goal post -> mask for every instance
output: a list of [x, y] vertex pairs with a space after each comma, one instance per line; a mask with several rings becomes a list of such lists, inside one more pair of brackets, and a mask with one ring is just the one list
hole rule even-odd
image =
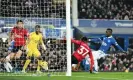
[[66, 34], [67, 38], [66, 36], [67, 40], [67, 71], [66, 76], [71, 76], [71, 26], [70, 13], [70, 0], [66, 0]]
[[[17, 73], [14, 75], [13, 73], [7, 72], [3, 65], [3, 61], [5, 57], [9, 54], [10, 54], [8, 51], [8, 34], [14, 26], [16, 26], [17, 19], [18, 20], [22, 20], [24, 24], [24, 28], [26, 28], [29, 32], [29, 33], [33, 32], [36, 25], [40, 25], [41, 27], [41, 32], [43, 33], [44, 41], [47, 47], [47, 50], [44, 52], [40, 47], [38, 48], [40, 52], [43, 59], [44, 60], [48, 62], [48, 67], [49, 67], [48, 71], [43, 69], [40, 70], [45, 74], [46, 73], [47, 73], [51, 75], [62, 75], [71, 76], [71, 43], [72, 31], [70, 15], [70, 0], [1, 0], [0, 3], [1, 11], [0, 16], [0, 35], [5, 35], [0, 37], [0, 47], [2, 47], [0, 55], [0, 75], [3, 75], [4, 73], [5, 77], [8, 73], [9, 76], [11, 75], [14, 76], [19, 75], [26, 76], [29, 74], [23, 75], [25, 74], [21, 74], [24, 64], [26, 60], [26, 52], [23, 52], [21, 58], [16, 60], [19, 60], [21, 64], [17, 64], [17, 68], [16, 65], [16, 63], [12, 62], [12, 59], [10, 62], [15, 71], [18, 67]], [[37, 66], [36, 58], [35, 60], [34, 57], [31, 60], [31, 61], [26, 69], [26, 72], [30, 74], [28, 75], [36, 74]], [[66, 41], [65, 42], [64, 37], [66, 37]]]

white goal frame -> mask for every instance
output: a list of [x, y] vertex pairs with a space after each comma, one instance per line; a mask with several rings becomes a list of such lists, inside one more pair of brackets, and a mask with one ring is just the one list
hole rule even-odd
[[66, 34], [67, 38], [66, 36], [67, 42], [67, 69], [66, 76], [71, 76], [72, 75], [71, 72], [71, 26], [70, 13], [70, 0], [66, 0]]

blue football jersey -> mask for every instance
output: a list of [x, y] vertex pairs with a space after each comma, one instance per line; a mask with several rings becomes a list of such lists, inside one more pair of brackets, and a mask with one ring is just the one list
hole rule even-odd
[[103, 51], [105, 54], [107, 52], [111, 45], [115, 45], [119, 50], [124, 51], [118, 44], [114, 38], [112, 37], [114, 36], [106, 37], [108, 36], [103, 36], [97, 39], [91, 39], [91, 41], [97, 42], [101, 42], [101, 46], [100, 46], [99, 50]]
[[14, 47], [14, 45], [15, 41], [13, 40], [9, 43], [11, 44], [8, 49], [9, 50], [11, 51]]

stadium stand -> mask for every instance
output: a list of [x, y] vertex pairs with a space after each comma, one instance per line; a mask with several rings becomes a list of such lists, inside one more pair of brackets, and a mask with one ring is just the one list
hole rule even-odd
[[82, 19], [108, 19], [123, 20], [133, 20], [133, 0], [78, 0], [78, 10], [79, 18]]
[[[54, 17], [59, 18], [60, 16], [65, 17], [65, 3], [62, 3], [64, 4], [58, 2], [57, 4], [56, 0], [22, 0], [24, 1], [20, 0], [1, 0], [0, 3], [1, 8], [0, 6], [1, 13], [0, 11], [0, 16], [9, 17], [43, 17], [47, 18], [50, 17]], [[63, 13], [58, 13], [58, 12], [62, 12]], [[62, 0], [61, 2], [63, 2]]]
[[[106, 19], [125, 20], [133, 20], [133, 0], [78, 0], [78, 15], [80, 19]], [[7, 0], [0, 0], [0, 16], [9, 17], [46, 17], [44, 18], [50, 17], [54, 17], [58, 18], [58, 16], [63, 16], [65, 17], [65, 3], [63, 4], [64, 5], [63, 8], [61, 3], [60, 5], [58, 2], [58, 5], [54, 6], [54, 4], [57, 4], [55, 0], [55, 2], [51, 2], [54, 0], [11, 0], [13, 1]], [[99, 64], [101, 72], [102, 71], [123, 71], [127, 68], [129, 68], [130, 71], [133, 71], [133, 51], [132, 51], [127, 54], [112, 54], [108, 56], [105, 58], [101, 58]], [[43, 56], [43, 57], [49, 64], [49, 68], [52, 69], [59, 69], [64, 68], [65, 70], [66, 64], [66, 54], [65, 56], [66, 51], [66, 47], [64, 47], [65, 43], [52, 43], [52, 45], [48, 44], [47, 46], [48, 48], [46, 52], [44, 52], [42, 49], [41, 53], [46, 53], [41, 55]], [[0, 38], [0, 56], [6, 56], [2, 54], [5, 53], [8, 51], [7, 46], [4, 46], [8, 43], [3, 42]], [[24, 55], [20, 66], [22, 69], [22, 67], [24, 64], [25, 59], [24, 59], [26, 56], [24, 51], [23, 55]], [[28, 69], [35, 69], [37, 65], [31, 63]], [[56, 13], [59, 11], [64, 12], [62, 13]], [[18, 3], [13, 3], [13, 2], [17, 2]], [[3, 71], [1, 68], [0, 71]], [[56, 48], [56, 49], [53, 48], [57, 47]], [[63, 9], [64, 11], [62, 11]], [[62, 56], [64, 57], [61, 57]], [[59, 65], [61, 66], [58, 66]]]
[[[100, 71], [123, 71], [128, 68], [131, 71], [133, 71], [133, 51], [131, 51], [127, 54], [125, 54], [118, 52], [114, 52], [110, 53], [111, 55], [106, 56], [108, 57], [102, 58], [100, 59], [99, 63], [99, 67]], [[42, 54], [43, 59], [47, 61], [48, 61], [49, 65], [49, 69], [53, 70], [55, 69], [59, 69], [59, 70], [63, 68], [65, 69], [66, 67], [66, 54], [65, 56], [66, 51], [66, 47], [64, 47], [65, 43], [63, 43], [59, 44], [58, 41], [54, 40], [53, 42], [52, 40], [52, 44], [47, 44], [48, 49], [47, 50], [45, 53], [40, 47], [40, 50]], [[2, 46], [1, 44], [0, 47], [3, 47], [0, 49], [2, 49], [0, 53], [1, 57], [3, 56], [7, 56], [6, 55], [8, 51], [7, 46], [4, 46], [8, 43], [7, 42], [3, 42], [2, 39], [0, 39], [1, 41]], [[22, 67], [24, 64], [26, 56], [26, 53], [24, 52], [22, 57], [21, 58], [21, 64], [19, 65], [20, 67], [20, 69], [21, 71]], [[36, 70], [37, 65], [33, 63], [31, 63], [28, 68], [29, 71], [34, 70]], [[2, 72], [4, 69], [3, 67], [3, 70], [1, 69]], [[85, 68], [81, 69], [84, 70], [84, 69]], [[65, 63], [62, 63], [63, 62]], [[58, 66], [59, 65], [61, 66]]]
[[112, 54], [111, 52], [111, 55], [106, 56], [108, 57], [102, 58], [101, 58], [99, 62], [100, 62], [99, 65], [100, 70], [103, 71], [124, 71], [126, 69], [130, 69], [128, 70], [133, 71], [133, 52], [131, 52], [127, 54], [123, 54], [118, 52], [119, 53]]
[[[133, 2], [132, 0], [78, 0], [78, 10], [79, 18], [82, 19], [107, 19], [124, 20], [133, 20], [133, 10], [132, 6]], [[13, 17], [57, 17], [57, 19], [59, 15], [61, 16], [65, 16], [65, 3], [63, 4], [64, 6], [62, 7], [62, 4], [58, 3], [56, 3], [56, 0], [53, 3], [53, 0], [22, 0], [24, 1], [19, 0], [15, 1], [5, 0], [1, 0], [1, 6], [0, 11], [1, 9], [0, 16]], [[64, 13], [61, 13], [57, 14], [56, 12], [62, 11], [62, 9]], [[54, 5], [54, 4], [59, 4], [55, 6]], [[47, 15], [48, 13], [49, 15], [49, 16]], [[14, 3], [15, 2], [17, 3]], [[43, 15], [40, 15], [41, 14]]]
[[[64, 70], [67, 66], [66, 65], [66, 47], [64, 47], [65, 44], [62, 40], [62, 44], [61, 42], [59, 45], [58, 40], [51, 39], [51, 43], [49, 44], [47, 44], [47, 51], [45, 51], [39, 47], [39, 49], [42, 55], [42, 58], [48, 62], [49, 64], [49, 69], [53, 70], [56, 69], [56, 70], [59, 69], [57, 70], [61, 71], [63, 67]], [[6, 42], [3, 42], [2, 38], [0, 38], [0, 58], [2, 58], [8, 55], [8, 51], [7, 42], [9, 40], [6, 40]], [[22, 68], [25, 62], [26, 58], [26, 53], [27, 52], [23, 51], [23, 55], [21, 57], [21, 63], [17, 65], [19, 65], [19, 71], [23, 69]], [[29, 66], [27, 70], [30, 71], [36, 70], [37, 66], [38, 65], [34, 63], [34, 59], [33, 58], [33, 62], [29, 64]], [[4, 71], [5, 70], [2, 64], [0, 64], [1, 69], [2, 67], [1, 71]], [[14, 65], [13, 62], [12, 65]], [[47, 40], [49, 40], [48, 38]]]

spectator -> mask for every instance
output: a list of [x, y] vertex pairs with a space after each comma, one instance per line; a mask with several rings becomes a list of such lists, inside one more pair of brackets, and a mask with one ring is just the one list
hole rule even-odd
[[27, 0], [25, 3], [25, 7], [27, 7], [32, 8], [33, 2], [32, 4], [31, 0]]
[[120, 60], [122, 59], [119, 59], [118, 68], [119, 71], [122, 71], [120, 70], [124, 71], [123, 68], [124, 66], [122, 61]]
[[101, 71], [105, 70], [103, 71], [125, 71], [126, 69], [130, 69], [128, 70], [133, 71], [133, 55], [131, 51], [130, 53], [126, 54], [127, 55], [120, 53], [122, 54], [115, 54], [109, 53], [111, 54], [106, 57], [107, 58], [102, 58], [98, 61], [100, 62], [99, 65], [99, 70]]
[[125, 15], [124, 20], [129, 20], [129, 19], [128, 15]]
[[[132, 15], [133, 11], [132, 7], [133, 7], [131, 3], [133, 3], [133, 2], [132, 0], [128, 1], [130, 0], [78, 0], [78, 9], [80, 16], [79, 14], [79, 18], [84, 18], [89, 19], [87, 18], [91, 19], [95, 19], [97, 18], [93, 17], [88, 16], [91, 14], [87, 14], [88, 12], [91, 13], [92, 11], [92, 14], [98, 16], [103, 15], [102, 18], [103, 19], [110, 19], [125, 20], [133, 20], [132, 18], [133, 14]], [[86, 11], [86, 13], [82, 14], [82, 9], [86, 9], [83, 11]], [[98, 18], [101, 19], [101, 17]]]
[[[65, 12], [66, 10], [64, 1], [56, 2], [53, 1], [55, 0], [13, 0], [11, 1], [7, 0], [4, 0], [0, 1], [1, 6], [0, 9], [1, 11], [0, 16], [5, 17], [46, 17], [46, 18], [50, 17], [53, 18], [51, 17], [58, 18], [64, 18], [65, 16]], [[85, 4], [84, 6], [86, 6]]]

